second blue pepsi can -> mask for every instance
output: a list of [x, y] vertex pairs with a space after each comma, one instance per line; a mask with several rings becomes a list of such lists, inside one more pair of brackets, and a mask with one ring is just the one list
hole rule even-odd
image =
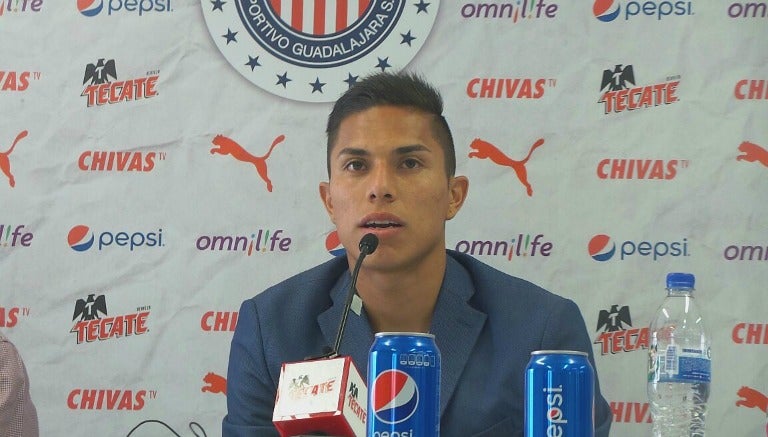
[[577, 351], [555, 350], [533, 351], [525, 374], [525, 437], [594, 437], [594, 370], [589, 361], [587, 353]]
[[369, 354], [367, 378], [368, 382], [367, 437], [439, 437], [440, 354], [432, 334], [403, 332], [382, 332], [377, 333]]

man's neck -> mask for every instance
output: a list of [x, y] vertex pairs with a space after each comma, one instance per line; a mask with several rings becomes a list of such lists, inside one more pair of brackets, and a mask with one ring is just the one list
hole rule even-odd
[[406, 270], [390, 271], [385, 272], [366, 269], [361, 270], [358, 278], [357, 289], [362, 299], [368, 319], [374, 332], [428, 332], [430, 328], [434, 309], [446, 270], [446, 255], [443, 251]]

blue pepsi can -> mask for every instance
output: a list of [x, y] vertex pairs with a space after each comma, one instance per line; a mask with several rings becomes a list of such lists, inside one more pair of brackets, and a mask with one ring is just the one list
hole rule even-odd
[[368, 382], [367, 437], [438, 437], [439, 433], [440, 354], [432, 334], [401, 332], [382, 332], [376, 334], [374, 342], [370, 350], [367, 377]]
[[525, 437], [594, 437], [594, 371], [588, 359], [587, 353], [578, 351], [558, 350], [533, 351], [525, 373]]

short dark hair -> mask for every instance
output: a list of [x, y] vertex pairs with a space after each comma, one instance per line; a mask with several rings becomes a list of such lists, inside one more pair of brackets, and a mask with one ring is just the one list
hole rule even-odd
[[327, 127], [327, 170], [330, 179], [330, 165], [332, 148], [337, 138], [340, 125], [343, 120], [349, 116], [377, 106], [392, 106], [412, 108], [433, 116], [433, 134], [442, 147], [445, 158], [445, 169], [448, 177], [455, 175], [456, 163], [455, 149], [452, 134], [443, 113], [443, 101], [439, 91], [417, 74], [400, 71], [396, 73], [375, 73], [364, 78], [348, 89], [336, 102], [328, 118]]

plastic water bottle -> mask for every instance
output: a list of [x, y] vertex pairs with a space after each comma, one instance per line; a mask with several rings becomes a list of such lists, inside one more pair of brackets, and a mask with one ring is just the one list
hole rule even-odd
[[667, 278], [667, 296], [657, 311], [650, 325], [651, 341], [649, 351], [649, 361], [647, 390], [653, 422], [653, 437], [699, 437], [705, 435], [705, 418], [710, 388], [711, 365], [710, 339], [707, 334], [693, 296], [695, 278], [693, 274], [681, 273], [668, 273]]

